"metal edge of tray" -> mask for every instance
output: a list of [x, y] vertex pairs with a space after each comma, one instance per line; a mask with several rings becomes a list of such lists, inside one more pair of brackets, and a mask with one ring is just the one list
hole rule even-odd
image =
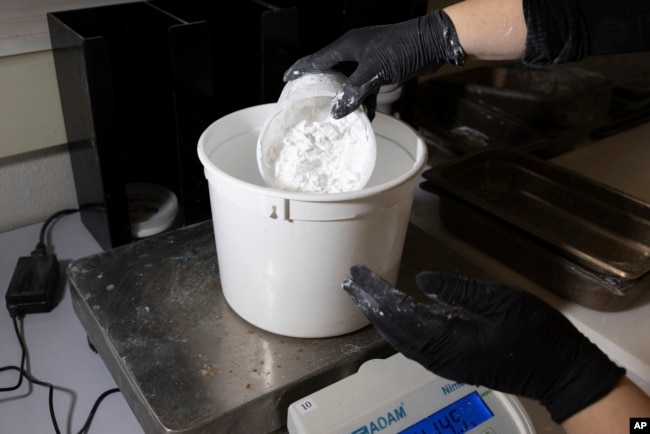
[[515, 228], [509, 226], [468, 204], [443, 194], [439, 194], [440, 202], [440, 220], [452, 234], [465, 242], [476, 247], [484, 253], [552, 292], [587, 308], [607, 312], [619, 311], [629, 306], [650, 288], [650, 274], [636, 280], [621, 282], [614, 282], [602, 277], [555, 253]]

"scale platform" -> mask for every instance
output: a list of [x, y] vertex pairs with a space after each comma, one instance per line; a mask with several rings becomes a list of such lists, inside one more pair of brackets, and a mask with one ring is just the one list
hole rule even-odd
[[[295, 401], [356, 372], [366, 360], [391, 356], [395, 352], [371, 326], [340, 337], [317, 339], [290, 338], [263, 331], [240, 318], [227, 304], [221, 291], [212, 222], [207, 221], [73, 261], [68, 270], [74, 309], [90, 340], [104, 361], [145, 432], [149, 433], [282, 432], [286, 430], [287, 408]], [[484, 278], [487, 274], [415, 226], [409, 225], [397, 286], [415, 295], [414, 275], [420, 271], [433, 269]]]

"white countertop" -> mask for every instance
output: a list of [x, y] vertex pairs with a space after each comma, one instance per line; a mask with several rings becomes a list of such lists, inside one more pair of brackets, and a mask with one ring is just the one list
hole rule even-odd
[[[24, 333], [29, 354], [30, 371], [37, 379], [55, 384], [54, 409], [61, 432], [69, 434], [79, 432], [98, 396], [105, 391], [117, 387], [115, 382], [98, 354], [94, 353], [88, 345], [87, 336], [72, 307], [67, 281], [63, 298], [52, 312], [26, 315], [24, 321]], [[48, 389], [40, 386], [27, 386], [25, 381], [19, 390], [0, 394], [0, 432], [16, 434], [48, 433], [54, 431], [48, 408]], [[100, 247], [81, 222], [77, 214], [62, 217], [49, 227], [47, 243], [54, 248], [60, 264], [66, 266], [72, 260], [102, 251]], [[138, 434], [144, 432], [121, 393], [110, 394], [103, 400], [93, 420], [90, 430], [90, 434]], [[0, 288], [8, 288], [18, 257], [29, 255], [37, 243], [41, 224], [36, 224], [0, 234]], [[20, 349], [8, 311], [3, 305], [0, 310], [0, 366], [16, 365], [20, 364]], [[553, 424], [543, 408], [533, 401], [523, 399], [523, 403], [540, 432], [552, 434], [565, 432]], [[0, 387], [9, 387], [17, 382], [17, 374], [14, 370], [0, 374]], [[426, 203], [431, 203], [431, 194], [422, 197]]]
[[[98, 396], [105, 391], [117, 387], [115, 382], [98, 354], [92, 351], [87, 342], [87, 335], [73, 310], [67, 282], [63, 298], [52, 312], [26, 315], [24, 321], [24, 333], [29, 354], [30, 372], [39, 380], [53, 383], [56, 387], [54, 395], [54, 409], [61, 432], [68, 434], [79, 432]], [[48, 408], [48, 389], [40, 386], [28, 386], [25, 381], [19, 390], [0, 394], [0, 433], [20, 434], [47, 433], [54, 432]], [[54, 246], [56, 254], [61, 264], [65, 266], [72, 260], [100, 252], [101, 248], [83, 225], [76, 213], [58, 219], [49, 229], [48, 245]], [[90, 434], [139, 434], [143, 431], [123, 396], [118, 392], [105, 398], [94, 417], [90, 430]], [[37, 242], [41, 224], [36, 224], [0, 234], [0, 289], [8, 287], [18, 257], [29, 255]], [[7, 308], [2, 306], [0, 312], [0, 366], [18, 365], [20, 361], [20, 349]], [[543, 408], [535, 402], [523, 399], [523, 403], [540, 432], [551, 434], [560, 434], [565, 431], [554, 425]], [[0, 374], [0, 387], [9, 387], [17, 382], [17, 374], [14, 370]], [[431, 201], [428, 193], [425, 201]]]
[[[72, 308], [67, 283], [63, 298], [53, 312], [26, 315], [24, 319], [24, 335], [29, 355], [30, 372], [39, 380], [52, 383], [56, 386], [54, 394], [54, 408], [61, 433], [79, 433], [96, 399], [106, 390], [115, 388], [116, 384], [99, 356], [90, 349], [85, 332]], [[50, 433], [54, 432], [48, 409], [48, 389], [37, 385], [27, 386], [25, 382], [17, 391], [0, 393], [0, 432], [16, 434]], [[48, 241], [48, 246], [54, 246], [59, 262], [66, 267], [69, 261], [102, 251], [99, 245], [81, 223], [78, 214], [63, 216], [50, 226]], [[0, 287], [5, 294], [15, 268], [19, 256], [29, 256], [38, 241], [41, 223], [5, 232], [0, 234]], [[142, 433], [140, 426], [122, 395], [116, 392], [105, 398], [94, 417], [90, 430], [91, 434]], [[3, 301], [0, 311], [0, 366], [20, 365], [20, 347], [14, 332], [12, 321]], [[7, 371], [0, 374], [0, 387], [10, 387], [17, 383], [17, 371]]]
[[[650, 203], [650, 122], [639, 126], [582, 147], [553, 159], [554, 163]], [[562, 308], [563, 312], [573, 318], [601, 348], [629, 370], [629, 376], [650, 394], [650, 340], [647, 335], [650, 330], [650, 292], [633, 305], [631, 309], [615, 313], [601, 313], [582, 308], [572, 304]]]
[[[24, 320], [24, 333], [29, 354], [30, 370], [40, 380], [55, 383], [54, 407], [61, 433], [75, 433], [79, 431], [98, 396], [116, 385], [99, 355], [89, 349], [85, 332], [72, 308], [67, 282], [63, 298], [51, 313], [27, 315]], [[582, 331], [618, 363], [626, 367], [630, 378], [650, 394], [650, 340], [646, 337], [650, 327], [650, 294], [646, 294], [629, 309], [612, 313], [597, 312], [564, 300], [539, 287], [446, 232], [437, 218], [437, 199], [431, 194], [417, 190], [411, 221], [498, 278], [536, 293], [558, 308]], [[16, 434], [27, 433], [44, 433], [53, 431], [48, 408], [48, 390], [44, 387], [23, 385], [19, 390], [0, 394], [0, 432]], [[48, 245], [53, 246], [60, 263], [65, 266], [72, 260], [100, 252], [101, 248], [82, 224], [77, 214], [62, 217], [49, 227]], [[29, 256], [37, 242], [41, 223], [6, 232], [0, 234], [0, 288], [6, 291], [19, 256]], [[117, 393], [109, 396], [102, 402], [91, 426], [90, 433], [142, 433], [141, 428], [122, 395]], [[20, 361], [20, 350], [7, 309], [3, 306], [0, 311], [0, 366], [18, 365]], [[602, 169], [610, 160], [595, 156], [594, 149], [585, 148], [563, 156], [558, 162], [588, 175], [599, 168], [598, 176], [603, 178]], [[524, 400], [524, 404], [530, 412], [539, 432], [558, 433], [564, 432], [553, 424], [538, 404]], [[0, 388], [14, 385], [18, 376], [14, 370], [0, 374]], [[612, 166], [612, 170], [620, 170], [621, 164], [638, 164], [642, 151], [625, 150], [636, 156], [627, 158], [627, 162]], [[640, 186], [638, 179], [621, 184], [627, 189]], [[650, 130], [630, 133], [650, 138]], [[650, 186], [650, 179], [642, 182]], [[598, 145], [607, 149], [607, 143]]]

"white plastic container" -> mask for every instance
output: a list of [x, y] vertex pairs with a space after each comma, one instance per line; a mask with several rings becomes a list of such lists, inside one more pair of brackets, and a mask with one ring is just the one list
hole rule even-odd
[[126, 187], [132, 238], [137, 239], [149, 237], [163, 232], [171, 228], [177, 223], [178, 211], [178, 201], [176, 195], [170, 190], [162, 185], [147, 183], [128, 183]]
[[307, 74], [286, 83], [274, 109], [264, 123], [258, 137], [257, 152], [258, 168], [267, 186], [285, 190], [312, 193], [336, 193], [360, 190], [367, 184], [373, 171], [376, 158], [376, 143], [371, 123], [362, 106], [342, 119], [336, 120], [331, 117], [331, 102], [347, 77], [340, 72], [328, 71], [320, 73]]
[[367, 320], [340, 286], [353, 264], [363, 262], [393, 284], [397, 278], [415, 187], [426, 160], [426, 145], [413, 129], [403, 122], [379, 113], [373, 122], [377, 146], [376, 167], [365, 189], [353, 192], [332, 194], [317, 194], [290, 192], [266, 187], [256, 164], [256, 142], [261, 127], [275, 107], [275, 103], [248, 108], [232, 113], [214, 122], [199, 138], [198, 153], [208, 180], [221, 284], [226, 301], [241, 317], [259, 328], [286, 336], [311, 338], [336, 336], [357, 330], [367, 324]]

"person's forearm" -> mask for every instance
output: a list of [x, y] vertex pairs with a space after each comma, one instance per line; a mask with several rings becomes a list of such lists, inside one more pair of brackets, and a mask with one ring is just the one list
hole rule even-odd
[[629, 433], [629, 418], [634, 417], [650, 417], [650, 398], [645, 393], [626, 377], [623, 377], [607, 395], [598, 401], [567, 419], [562, 425], [568, 434], [592, 434], [605, 433], [610, 434]]
[[461, 46], [468, 57], [484, 60], [509, 60], [520, 59], [524, 52], [526, 41], [526, 25], [524, 17], [522, 0], [467, 0], [444, 8], [454, 24]]

